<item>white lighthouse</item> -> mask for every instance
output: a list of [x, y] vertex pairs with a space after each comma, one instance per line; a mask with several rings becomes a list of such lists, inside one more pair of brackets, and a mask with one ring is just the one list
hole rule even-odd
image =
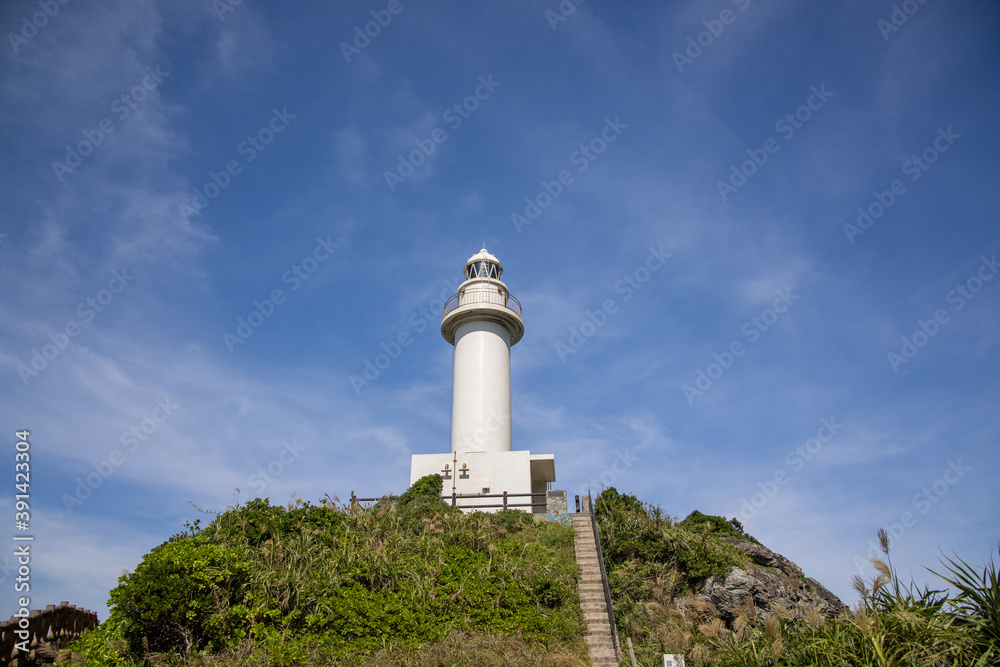
[[[499, 260], [484, 248], [468, 259], [464, 269], [465, 280], [445, 306], [441, 328], [442, 337], [455, 347], [454, 357], [451, 444], [451, 453], [413, 455], [411, 463], [411, 484], [424, 475], [437, 473], [444, 477], [444, 494], [457, 496], [459, 506], [496, 510], [482, 506], [502, 505], [504, 498], [471, 498], [472, 494], [512, 494], [545, 493], [549, 482], [555, 482], [554, 456], [512, 450], [510, 360], [510, 348], [522, 338], [524, 330], [520, 305], [500, 279], [504, 269]], [[508, 505], [522, 505], [521, 509], [545, 513], [544, 497], [515, 496], [508, 498]]]

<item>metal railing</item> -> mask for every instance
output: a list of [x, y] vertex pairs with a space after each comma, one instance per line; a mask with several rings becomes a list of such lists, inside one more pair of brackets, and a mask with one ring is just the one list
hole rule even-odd
[[606, 571], [604, 563], [603, 551], [601, 545], [599, 530], [596, 519], [593, 500], [588, 489], [588, 501], [589, 511], [593, 529], [599, 566], [601, 575], [612, 638], [617, 657], [621, 656], [621, 651], [617, 632], [612, 600]]
[[515, 297], [497, 290], [496, 292], [484, 290], [467, 290], [454, 295], [445, 303], [443, 314], [446, 315], [461, 306], [481, 304], [495, 305], [506, 308], [521, 317], [522, 313], [521, 305]]
[[383, 500], [386, 500], [390, 502], [395, 502], [400, 497], [395, 495], [388, 495], [380, 497], [366, 498], [360, 498], [356, 497], [352, 489], [351, 496], [350, 506], [358, 505], [363, 502], [379, 502]]
[[[477, 493], [479, 494], [461, 494], [455, 493], [441, 496], [446, 500], [451, 499], [452, 507], [463, 509], [472, 508], [495, 508], [499, 507], [505, 509], [517, 507], [545, 507], [545, 499], [548, 494], [544, 492], [538, 493], [509, 493], [505, 491], [501, 494]], [[458, 505], [457, 500], [461, 498], [503, 498], [502, 504], [486, 504]], [[509, 503], [507, 498], [516, 498], [518, 497], [543, 498], [543, 502], [513, 503]]]
[[[451, 506], [460, 509], [499, 508], [505, 509], [518, 507], [545, 508], [546, 504], [544, 499], [548, 496], [546, 492], [532, 493], [511, 493], [505, 492], [498, 494], [481, 493], [463, 494], [453, 492], [452, 494], [442, 494], [441, 499], [451, 501]], [[488, 504], [458, 504], [459, 499], [464, 499], [476, 498], [503, 498], [502, 503]], [[399, 496], [386, 496], [379, 498], [357, 498], [352, 490], [351, 497], [351, 506], [365, 502], [378, 502], [385, 499], [391, 502], [397, 500]], [[519, 497], [542, 498], [542, 502], [513, 503], [508, 501], [509, 498], [521, 498]]]

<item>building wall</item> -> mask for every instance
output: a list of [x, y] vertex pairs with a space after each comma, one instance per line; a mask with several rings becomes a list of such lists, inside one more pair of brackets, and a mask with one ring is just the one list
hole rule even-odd
[[[469, 471], [468, 479], [457, 476], [444, 480], [443, 494], [450, 495], [454, 481], [456, 493], [463, 494], [482, 493], [484, 488], [489, 488], [491, 493], [533, 493], [531, 476], [530, 451], [511, 451], [506, 452], [459, 452], [457, 456], [457, 467], [467, 464]], [[411, 462], [411, 485], [423, 476], [431, 474], [441, 474], [445, 464], [455, 468], [454, 453], [413, 455]], [[501, 504], [503, 498], [488, 498], [484, 499], [461, 499], [459, 504], [470, 505]], [[511, 503], [529, 503], [533, 501], [530, 497], [510, 498]], [[497, 511], [501, 508], [485, 508], [484, 511]], [[545, 492], [545, 483], [541, 482], [541, 491]], [[530, 507], [516, 508], [530, 512]], [[539, 499], [540, 504], [544, 505], [544, 500]]]

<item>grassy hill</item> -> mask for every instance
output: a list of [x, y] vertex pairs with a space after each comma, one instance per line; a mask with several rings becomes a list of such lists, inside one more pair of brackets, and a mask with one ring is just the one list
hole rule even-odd
[[144, 661], [189, 665], [565, 665], [586, 665], [583, 622], [578, 602], [572, 528], [556, 522], [539, 521], [521, 511], [463, 514], [439, 500], [441, 477], [423, 479], [395, 503], [384, 501], [369, 508], [340, 507], [332, 502], [276, 507], [258, 499], [227, 511], [202, 528], [196, 524], [149, 552], [133, 573], [125, 575], [110, 594], [111, 618], [72, 647], [77, 661], [98, 665], [140, 665]]
[[[689, 666], [748, 667], [790, 666], [809, 667], [906, 667], [950, 666], [989, 667], [1000, 664], [1000, 581], [992, 559], [981, 572], [960, 560], [944, 559], [941, 583], [953, 587], [953, 594], [904, 584], [891, 567], [889, 537], [881, 530], [879, 535], [884, 558], [872, 560], [878, 574], [871, 582], [855, 577], [854, 586], [862, 598], [856, 608], [834, 615], [822, 613], [825, 602], [801, 575], [789, 587], [782, 577], [760, 576], [760, 581], [780, 581], [772, 587], [793, 590], [797, 600], [815, 601], [815, 605], [804, 614], [758, 587], [729, 609], [718, 608], [706, 599], [707, 583], [743, 567], [750, 572], [777, 569], [754, 567], [746, 551], [768, 551], [744, 532], [738, 521], [694, 513], [682, 522], [631, 496], [607, 489], [595, 504], [620, 635], [633, 638], [640, 666], [662, 665], [662, 653], [684, 654]], [[795, 566], [779, 556], [774, 560]]]
[[[110, 593], [111, 618], [60, 655], [62, 660], [93, 665], [285, 666], [358, 665], [381, 667], [548, 665], [567, 667], [588, 665], [571, 526], [516, 511], [464, 514], [440, 501], [441, 477], [423, 478], [395, 502], [385, 500], [369, 508], [343, 507], [331, 502], [276, 507], [258, 499], [220, 514], [204, 528], [196, 524], [151, 551]], [[943, 562], [953, 594], [903, 585], [890, 566], [888, 536], [880, 534], [885, 560], [873, 561], [879, 573], [873, 581], [854, 581], [863, 601], [853, 610], [832, 614], [799, 569], [746, 534], [739, 522], [694, 512], [682, 522], [631, 496], [608, 488], [594, 502], [620, 635], [633, 639], [640, 666], [662, 665], [662, 653], [684, 653], [690, 666], [807, 666], [824, 667], [949, 665], [984, 667], [1000, 663], [1000, 582], [992, 560], [981, 573], [956, 559]], [[770, 584], [722, 610], [709, 601], [708, 584], [727, 584], [736, 573]], [[750, 562], [762, 553], [779, 567]]]

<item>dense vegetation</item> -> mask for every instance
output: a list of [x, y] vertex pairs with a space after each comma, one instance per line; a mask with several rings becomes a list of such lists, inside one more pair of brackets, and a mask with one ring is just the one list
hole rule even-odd
[[147, 554], [134, 573], [124, 575], [110, 595], [110, 619], [80, 640], [65, 657], [98, 665], [139, 665], [145, 661], [196, 665], [258, 665], [585, 664], [584, 628], [579, 603], [571, 526], [539, 521], [521, 511], [463, 514], [440, 500], [441, 478], [435, 475], [421, 480], [395, 502], [387, 499], [370, 508], [340, 507], [332, 501], [314, 505], [300, 501], [280, 508], [258, 499], [219, 515], [203, 529], [196, 523]]
[[945, 559], [940, 578], [955, 591], [951, 594], [903, 584], [891, 567], [888, 535], [879, 533], [884, 559], [872, 559], [878, 574], [869, 582], [856, 578], [853, 583], [861, 598], [854, 611], [829, 619], [816, 610], [798, 619], [784, 609], [759, 610], [749, 598], [735, 611], [735, 621], [725, 625], [712, 605], [691, 594], [704, 577], [727, 573], [731, 566], [745, 561], [745, 556], [718, 538], [727, 537], [754, 541], [738, 522], [694, 513], [681, 523], [633, 497], [608, 489], [594, 502], [620, 635], [634, 640], [639, 665], [662, 665], [662, 653], [685, 654], [688, 666], [746, 667], [780, 665], [808, 667], [972, 666], [986, 667], [1000, 664], [1000, 581], [992, 559], [981, 573], [961, 560]]
[[[376, 667], [551, 665], [569, 667], [587, 664], [571, 527], [515, 511], [463, 514], [440, 500], [441, 477], [423, 478], [396, 500], [385, 499], [371, 508], [343, 507], [331, 502], [275, 507], [260, 499], [229, 509], [202, 529], [197, 522], [147, 554], [134, 573], [124, 575], [111, 594], [112, 616], [60, 656], [60, 660], [127, 667], [150, 664], [258, 667], [269, 665], [370, 665]], [[879, 532], [884, 559], [872, 559], [878, 574], [870, 581], [854, 580], [861, 601], [852, 611], [832, 618], [815, 609], [799, 617], [778, 606], [762, 610], [750, 598], [726, 614], [693, 595], [707, 578], [746, 564], [749, 558], [722, 538], [755, 541], [738, 522], [694, 512], [681, 522], [632, 496], [608, 488], [594, 501], [620, 636], [632, 638], [640, 666], [662, 665], [662, 653], [684, 654], [690, 667], [859, 667], [988, 666], [1000, 664], [1000, 581], [992, 559], [981, 572], [959, 559], [944, 559], [940, 576], [952, 593], [903, 584], [890, 565], [888, 536]]]

